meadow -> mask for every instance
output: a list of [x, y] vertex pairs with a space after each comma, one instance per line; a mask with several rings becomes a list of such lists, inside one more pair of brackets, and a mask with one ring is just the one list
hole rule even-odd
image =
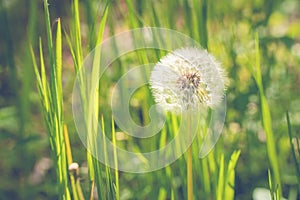
[[[300, 3], [296, 0], [224, 0], [154, 0], [150, 1], [134, 0], [79, 0], [65, 1], [43, 0], [0, 0], [0, 141], [0, 199], [115, 199], [120, 200], [139, 199], [172, 199], [239, 200], [250, 199], [257, 200], [300, 199], [300, 67]], [[165, 122], [158, 134], [147, 138], [137, 138], [124, 129], [129, 118], [139, 126], [160, 125], [148, 115], [155, 102], [147, 74], [151, 73], [147, 67], [138, 76], [145, 75], [148, 82], [135, 89], [129, 97], [121, 93], [129, 88], [130, 80], [127, 82], [121, 78], [137, 66], [154, 64], [170, 52], [167, 48], [188, 45], [169, 38], [160, 38], [162, 29], [152, 29], [158, 46], [166, 48], [141, 48], [122, 54], [122, 48], [128, 48], [129, 39], [118, 41], [116, 37], [126, 31], [139, 30], [146, 27], [162, 28], [187, 36], [200, 46], [216, 58], [221, 65], [225, 74], [226, 116], [222, 133], [211, 151], [204, 157], [198, 158], [213, 113], [213, 109], [206, 109], [207, 114], [200, 113], [199, 127], [190, 149], [173, 162], [153, 170], [144, 171], [137, 166], [160, 166], [160, 159], [156, 165], [148, 161], [141, 153], [154, 151], [168, 145], [180, 130], [189, 132], [189, 120], [170, 112], [164, 112]], [[129, 160], [129, 167], [121, 165], [128, 159], [120, 155], [116, 147], [138, 154], [138, 160]], [[88, 65], [97, 66], [107, 62], [105, 55], [119, 55], [105, 68], [84, 68]], [[111, 104], [115, 106], [117, 111], [124, 107], [128, 108], [128, 115], [116, 116]], [[130, 37], [138, 46], [143, 36], [130, 31]], [[114, 96], [114, 87], [120, 83], [120, 95]], [[82, 136], [78, 128], [80, 122], [86, 135]], [[111, 143], [114, 147], [110, 152], [106, 149]], [[95, 93], [89, 92], [95, 82]], [[182, 151], [179, 144], [173, 151]], [[110, 46], [100, 45], [111, 40]], [[107, 142], [98, 138], [107, 137]], [[99, 156], [105, 160], [99, 163]], [[98, 82], [99, 73], [103, 75]]]

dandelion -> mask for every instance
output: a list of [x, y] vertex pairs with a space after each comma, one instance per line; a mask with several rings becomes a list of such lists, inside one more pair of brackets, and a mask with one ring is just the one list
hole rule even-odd
[[151, 74], [150, 83], [153, 95], [157, 104], [158, 104], [167, 111], [171, 111], [178, 113], [183, 110], [193, 109], [201, 104], [212, 108], [218, 104], [222, 100], [224, 93], [224, 74], [220, 64], [216, 59], [205, 50], [201, 50], [197, 48], [182, 48], [174, 51], [162, 58], [158, 64], [156, 64]]
[[79, 164], [75, 162], [74, 162], [70, 164], [68, 168], [69, 172], [73, 174], [75, 176], [76, 180], [79, 174]]
[[[220, 64], [216, 61], [214, 57], [205, 50], [201, 50], [197, 48], [183, 48], [174, 51], [162, 58], [159, 63], [155, 65], [150, 78], [150, 84], [154, 98], [157, 104], [167, 111], [172, 111], [176, 113], [183, 111], [193, 112], [198, 110], [197, 108], [201, 105], [207, 106], [213, 108], [222, 100], [224, 93], [224, 74]], [[187, 190], [188, 200], [193, 200], [193, 184], [192, 161], [192, 146], [189, 146], [187, 153]], [[191, 114], [187, 122], [187, 137], [191, 140], [191, 125], [190, 120], [192, 120]]]
[[78, 163], [71, 163], [69, 166], [69, 171], [78, 171], [79, 170], [79, 166]]

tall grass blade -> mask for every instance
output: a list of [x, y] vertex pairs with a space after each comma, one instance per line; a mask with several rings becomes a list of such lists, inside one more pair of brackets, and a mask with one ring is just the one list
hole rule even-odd
[[107, 19], [108, 13], [109, 13], [110, 5], [108, 2], [105, 7], [104, 12], [101, 19], [99, 26], [99, 28], [97, 36], [96, 45], [98, 45], [102, 42], [103, 38], [103, 34], [104, 32]]
[[[32, 89], [33, 85], [34, 75], [33, 68], [31, 67], [33, 63], [32, 62], [31, 53], [27, 51], [27, 47], [25, 51], [24, 62], [24, 69], [22, 70], [22, 74], [21, 79], [22, 87], [19, 91], [19, 95], [21, 100], [19, 100], [20, 106], [19, 104], [20, 110], [20, 133], [23, 137], [27, 137], [26, 125], [28, 124], [30, 117], [30, 96]], [[30, 45], [35, 47], [36, 41], [35, 42], [36, 34], [36, 28], [38, 4], [36, 0], [35, 0], [30, 1], [30, 2], [28, 22], [28, 29], [27, 33], [28, 43], [26, 44], [30, 49]], [[24, 154], [26, 152], [24, 152], [20, 154]]]
[[40, 37], [39, 44], [39, 51], [41, 70], [41, 77], [43, 96], [42, 100], [44, 101], [43, 104], [44, 107], [46, 112], [49, 112], [50, 107], [50, 103], [49, 102], [50, 98], [49, 89], [47, 81], [46, 73], [44, 61], [43, 51], [42, 42], [41, 38]]
[[[106, 187], [107, 197], [105, 198], [111, 199], [115, 199], [115, 193], [111, 176], [110, 167], [109, 169], [108, 165], [105, 165], [105, 173]], [[103, 144], [103, 149], [105, 161], [105, 163], [108, 163], [108, 157], [107, 151], [106, 142], [104, 139]], [[102, 115], [101, 119], [102, 129], [103, 138], [107, 137], [105, 136], [104, 119]]]
[[75, 64], [75, 69], [77, 73], [79, 69], [79, 68], [82, 63], [82, 52], [81, 35], [80, 21], [79, 8], [79, 4], [78, 0], [73, 0], [73, 7], [72, 5], [73, 11], [73, 30], [72, 32], [74, 33], [75, 47], [74, 46], [75, 51], [74, 51], [76, 56], [76, 60], [73, 61], [77, 64]]
[[112, 118], [112, 124], [111, 122], [112, 130], [112, 141], [114, 146], [113, 155], [114, 153], [114, 158], [115, 174], [115, 192], [116, 200], [120, 200], [120, 194], [119, 177], [118, 165], [117, 150], [116, 137], [115, 126], [113, 116]]
[[[294, 147], [292, 131], [290, 120], [289, 113], [287, 110], [286, 115], [286, 117], [288, 128], [289, 141], [290, 143], [292, 155], [296, 171], [296, 175], [298, 180], [298, 192], [300, 192], [300, 166], [297, 159], [296, 154], [295, 148]], [[298, 145], [298, 150], [299, 148], [299, 143]], [[297, 138], [296, 140], [298, 140]]]
[[235, 167], [237, 163], [240, 153], [240, 151], [235, 151], [231, 156], [227, 169], [226, 178], [224, 193], [224, 199], [229, 200], [234, 200], [234, 196], [235, 182]]
[[[68, 168], [66, 150], [64, 138], [63, 121], [63, 112], [62, 83], [62, 40], [60, 19], [57, 20], [56, 45], [56, 49], [53, 48], [52, 34], [50, 26], [50, 19], [47, 0], [44, 0], [44, 4], [46, 25], [46, 30], [48, 41], [48, 50], [50, 66], [50, 83], [47, 82], [45, 66], [41, 39], [39, 44], [40, 48], [40, 57], [41, 73], [38, 72], [36, 61], [33, 54], [33, 49], [31, 52], [33, 59], [34, 70], [35, 72], [41, 100], [44, 112], [44, 116], [50, 136], [50, 142], [51, 148], [54, 154], [54, 158], [55, 162], [59, 193], [59, 199], [71, 199], [68, 182]], [[55, 56], [53, 53], [55, 49]]]
[[208, 38], [207, 21], [208, 3], [207, 0], [201, 0], [200, 7], [201, 11], [199, 12], [195, 12], [199, 15], [197, 15], [197, 19], [199, 19], [199, 26], [197, 26], [198, 28], [198, 32], [200, 40], [200, 44], [204, 47], [202, 48], [208, 49]]
[[224, 158], [224, 154], [221, 154], [220, 160], [219, 163], [219, 174], [217, 188], [216, 195], [216, 199], [219, 200], [223, 200], [224, 198], [224, 191], [225, 177], [225, 173]]
[[46, 27], [46, 31], [48, 43], [48, 51], [50, 63], [50, 66], [52, 66], [54, 61], [53, 52], [53, 45], [52, 36], [51, 27], [50, 16], [48, 6], [49, 6], [48, 1], [49, 0], [45, 0], [43, 1], [44, 3], [45, 21]]
[[259, 47], [259, 43], [258, 34], [256, 34], [255, 43], [256, 62], [254, 71], [253, 69], [252, 71], [253, 75], [259, 90], [261, 104], [262, 116], [262, 121], [263, 127], [265, 131], [267, 140], [266, 139], [267, 151], [272, 171], [274, 174], [275, 181], [274, 184], [279, 186], [278, 187], [279, 197], [282, 194], [281, 189], [281, 182], [279, 166], [274, 136], [272, 129], [272, 122], [270, 109], [266, 98], [264, 92], [262, 80], [261, 69], [260, 60]]

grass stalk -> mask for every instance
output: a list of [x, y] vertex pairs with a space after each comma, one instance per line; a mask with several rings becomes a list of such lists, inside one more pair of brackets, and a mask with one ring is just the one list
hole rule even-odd
[[41, 74], [38, 70], [34, 54], [32, 48], [31, 51], [38, 87], [44, 112], [44, 116], [47, 126], [49, 134], [51, 148], [53, 152], [56, 168], [56, 172], [58, 184], [59, 194], [59, 199], [71, 199], [68, 182], [68, 169], [64, 132], [63, 127], [64, 123], [63, 114], [62, 81], [62, 41], [61, 26], [60, 19], [57, 20], [56, 45], [54, 49], [53, 45], [52, 34], [50, 24], [50, 17], [48, 8], [48, 4], [47, 0], [44, 0], [45, 17], [46, 25], [46, 30], [48, 41], [48, 50], [50, 66], [50, 81], [48, 84], [47, 80], [43, 54], [42, 43], [40, 39], [40, 56]]
[[[106, 183], [106, 189], [107, 197], [105, 198], [111, 199], [115, 199], [114, 194], [113, 184], [112, 181], [110, 169], [107, 165], [105, 165], [105, 169], [106, 179], [105, 177]], [[107, 145], [105, 139], [103, 142], [103, 148], [105, 164], [106, 163], [108, 163]], [[105, 131], [104, 118], [102, 115], [101, 119], [101, 123], [102, 131], [103, 138], [105, 138]]]
[[224, 187], [225, 179], [224, 181], [225, 173], [224, 154], [221, 154], [220, 160], [219, 163], [220, 167], [219, 165], [219, 174], [217, 186], [216, 199], [219, 200], [223, 200], [224, 196], [223, 198], [224, 192]]
[[275, 143], [274, 135], [272, 129], [272, 122], [270, 109], [265, 95], [264, 92], [262, 80], [261, 69], [260, 59], [259, 48], [259, 43], [258, 34], [256, 34], [255, 43], [256, 62], [255, 66], [255, 70], [252, 70], [253, 75], [259, 90], [261, 104], [262, 116], [262, 122], [266, 135], [267, 141], [266, 139], [267, 152], [269, 159], [272, 171], [274, 175], [275, 182], [274, 184], [278, 186], [278, 191], [280, 197], [282, 193], [281, 190], [281, 182], [279, 166], [277, 153]]
[[[91, 77], [84, 77], [85, 73], [85, 69], [81, 69], [82, 61], [82, 53], [81, 32], [79, 10], [79, 4], [78, 0], [74, 0], [72, 9], [73, 13], [73, 29], [71, 33], [71, 37], [67, 36], [67, 40], [70, 48], [72, 57], [74, 61], [75, 67], [75, 71], [78, 72], [81, 70], [79, 77], [81, 86], [80, 90], [83, 103], [84, 107], [84, 118], [87, 125], [87, 149], [91, 150], [87, 152], [87, 159], [89, 176], [90, 184], [90, 194], [89, 198], [92, 199], [94, 198], [94, 187], [97, 186], [98, 198], [101, 199], [111, 199], [113, 194], [111, 187], [112, 183], [110, 176], [110, 171], [106, 168], [106, 175], [105, 179], [108, 181], [106, 193], [103, 182], [103, 175], [99, 161], [94, 157], [98, 157], [99, 152], [97, 152], [101, 149], [97, 147], [97, 142], [96, 142], [98, 131], [101, 131], [98, 129], [99, 109], [99, 100], [98, 98], [100, 85], [95, 84], [98, 80], [100, 72], [100, 63], [101, 49], [99, 46], [95, 49], [94, 54], [92, 70]], [[109, 3], [107, 3], [105, 7], [103, 15], [99, 25], [99, 29], [97, 35], [96, 41], [92, 39], [95, 43], [89, 46], [91, 47], [100, 44], [102, 41], [104, 31], [109, 8]], [[92, 26], [91, 31], [94, 31], [94, 26], [89, 19], [89, 25]], [[90, 33], [90, 35], [94, 35], [94, 33]], [[92, 88], [92, 87], [96, 85], [96, 88]], [[92, 92], [95, 90], [95, 93]]]
[[238, 159], [240, 155], [240, 150], [233, 152], [232, 154], [227, 168], [226, 179], [224, 191], [224, 198], [227, 200], [234, 200], [235, 178], [235, 169]]
[[120, 192], [119, 179], [118, 162], [117, 155], [117, 151], [116, 147], [117, 147], [116, 141], [116, 137], [115, 126], [113, 116], [112, 118], [112, 125], [111, 123], [112, 129], [112, 141], [114, 145], [113, 156], [114, 154], [114, 158], [115, 174], [115, 186], [116, 200], [120, 200]]
[[208, 38], [207, 21], [207, 0], [202, 0], [201, 3], [201, 12], [197, 12], [202, 17], [198, 16], [198, 18], [200, 21], [200, 25], [198, 27], [198, 33], [200, 38], [200, 42], [203, 47], [203, 48], [208, 49]]
[[[290, 119], [288, 111], [286, 113], [286, 117], [288, 128], [289, 140], [291, 148], [292, 155], [295, 166], [298, 182], [298, 190], [300, 193], [300, 166], [297, 160], [296, 154], [293, 142], [292, 130], [291, 126]], [[298, 147], [299, 149], [299, 144]]]
[[[30, 110], [30, 93], [32, 89], [33, 83], [33, 74], [32, 62], [30, 52], [28, 52], [26, 47], [26, 49], [24, 67], [24, 71], [22, 71], [21, 81], [22, 83], [22, 88], [19, 93], [19, 103], [20, 103], [19, 107], [20, 111], [20, 133], [24, 136], [22, 137], [27, 137], [26, 130], [26, 125], [28, 122]], [[30, 45], [35, 46], [36, 42], [35, 40], [36, 36], [36, 24], [38, 5], [36, 0], [32, 0], [31, 2], [30, 0], [30, 9], [28, 21], [28, 29], [27, 33], [28, 43], [27, 42], [28, 48]]]
[[74, 34], [75, 48], [74, 46], [75, 51], [74, 51], [76, 56], [76, 60], [74, 60], [75, 64], [75, 68], [76, 72], [79, 70], [80, 66], [82, 63], [82, 53], [81, 36], [80, 22], [79, 9], [79, 4], [78, 0], [73, 0], [73, 7], [72, 5], [73, 11], [73, 31], [72, 31]]
[[209, 176], [208, 161], [209, 161], [208, 158], [204, 158], [199, 162], [201, 162], [201, 166], [202, 170], [201, 169], [202, 175], [203, 187], [205, 194], [209, 194], [211, 192], [210, 183], [211, 182]]

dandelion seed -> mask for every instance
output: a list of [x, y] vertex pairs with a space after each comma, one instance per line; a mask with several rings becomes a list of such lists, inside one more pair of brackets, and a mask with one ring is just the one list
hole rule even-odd
[[201, 104], [206, 106], [213, 107], [219, 103], [222, 99], [224, 94], [224, 74], [220, 64], [216, 61], [214, 57], [205, 50], [201, 50], [197, 48], [182, 48], [174, 51], [162, 58], [158, 64], [156, 64], [151, 74], [150, 81], [151, 89], [156, 102], [166, 110], [178, 113], [182, 110], [193, 109]]

